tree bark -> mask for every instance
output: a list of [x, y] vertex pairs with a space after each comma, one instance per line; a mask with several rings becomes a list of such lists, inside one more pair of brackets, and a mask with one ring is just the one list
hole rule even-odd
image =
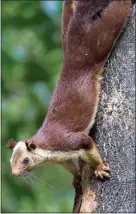
[[129, 213], [136, 212], [135, 199], [135, 4], [133, 4], [132, 14], [128, 21], [127, 26], [117, 42], [108, 62], [103, 77], [102, 83], [101, 98], [94, 128], [91, 133], [91, 135], [97, 143], [99, 149], [104, 161], [110, 165], [111, 173], [111, 179], [104, 182], [99, 181], [92, 175], [91, 170], [86, 164], [80, 162], [81, 182], [78, 183], [76, 187], [76, 192], [73, 212], [93, 212], [100, 213], [104, 212], [125, 213]]

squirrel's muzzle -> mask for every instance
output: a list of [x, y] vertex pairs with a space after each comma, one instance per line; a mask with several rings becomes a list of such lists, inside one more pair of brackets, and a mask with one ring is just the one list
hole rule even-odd
[[12, 175], [15, 176], [19, 176], [17, 177], [22, 176], [23, 176], [23, 172], [22, 172], [18, 170], [12, 170]]

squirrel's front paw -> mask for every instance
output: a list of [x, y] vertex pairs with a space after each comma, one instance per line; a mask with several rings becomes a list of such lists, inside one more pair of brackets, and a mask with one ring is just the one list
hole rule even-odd
[[109, 166], [107, 166], [103, 164], [99, 164], [95, 170], [94, 173], [96, 177], [102, 179], [102, 180], [107, 179], [111, 177], [110, 175], [110, 171]]

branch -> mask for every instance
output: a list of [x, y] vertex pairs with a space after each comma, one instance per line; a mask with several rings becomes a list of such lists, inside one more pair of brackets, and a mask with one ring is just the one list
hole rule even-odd
[[98, 114], [96, 119], [95, 132], [94, 136], [95, 140], [98, 144], [99, 149], [106, 162], [110, 165], [112, 175], [111, 179], [102, 183], [96, 180], [93, 176], [90, 168], [80, 160], [81, 179], [77, 182], [75, 190], [75, 200], [73, 210], [73, 212], [99, 212], [97, 213], [106, 212], [127, 213], [135, 212], [135, 136], [134, 122], [135, 112], [135, 64], [134, 66], [135, 58], [135, 51], [134, 47], [135, 41], [135, 5], [133, 5], [133, 12], [125, 30], [120, 39], [119, 39], [107, 65], [107, 70], [104, 74], [104, 78], [102, 84], [102, 88], [101, 99]]

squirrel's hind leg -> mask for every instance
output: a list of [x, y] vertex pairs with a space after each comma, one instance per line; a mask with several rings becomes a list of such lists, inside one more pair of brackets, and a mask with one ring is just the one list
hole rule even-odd
[[65, 0], [63, 4], [62, 21], [61, 19], [62, 31], [62, 43], [64, 47], [65, 36], [67, 32], [68, 26], [70, 21], [73, 16], [75, 5], [75, 1], [73, 0]]

